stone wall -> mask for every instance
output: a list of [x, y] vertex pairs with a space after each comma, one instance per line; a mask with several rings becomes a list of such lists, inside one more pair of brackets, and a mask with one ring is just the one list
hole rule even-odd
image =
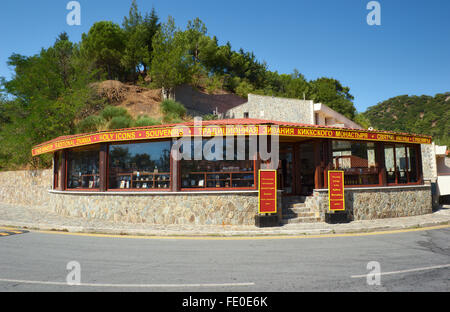
[[254, 225], [258, 204], [258, 198], [257, 193], [202, 194], [168, 194], [159, 195], [105, 195], [101, 194], [91, 195], [63, 194], [52, 194], [52, 202], [56, 212], [62, 215], [78, 217], [90, 219], [94, 218], [108, 221], [156, 224], [179, 224], [216, 225]]
[[91, 193], [93, 194], [70, 192], [64, 193], [51, 190], [52, 186], [52, 170], [38, 170], [34, 171], [20, 171], [0, 172], [0, 202], [20, 205], [49, 210], [65, 216], [72, 216], [90, 219], [98, 219], [117, 222], [123, 222], [159, 224], [248, 225], [254, 225], [258, 207], [258, 193], [253, 191], [247, 192], [237, 192], [191, 193], [171, 193], [143, 194]]
[[437, 168], [436, 164], [435, 145], [434, 143], [430, 144], [421, 144], [421, 150], [423, 174], [423, 178], [432, 182], [435, 182], [437, 178]]
[[[431, 186], [427, 185], [423, 186], [392, 187], [345, 189], [345, 202], [346, 208], [351, 220], [362, 220], [400, 217], [420, 215], [432, 213], [432, 207]], [[328, 190], [314, 190], [313, 196], [309, 198], [308, 205], [312, 210], [319, 213], [322, 220], [325, 221], [325, 213], [329, 210], [328, 194]]]
[[314, 124], [314, 106], [313, 101], [264, 96], [249, 94], [248, 97], [248, 102], [228, 110], [225, 116], [227, 118], [244, 118], [244, 112], [249, 113], [249, 118], [302, 123], [305, 124]]
[[13, 171], [0, 172], [0, 202], [11, 204], [28, 205], [43, 207], [48, 208], [51, 198], [51, 196], [48, 191], [52, 188], [52, 169], [46, 170]]
[[[254, 225], [254, 218], [257, 213], [258, 205], [258, 193], [253, 191], [246, 192], [182, 193], [129, 194], [105, 193], [73, 193], [49, 192], [52, 184], [52, 170], [0, 172], [0, 202], [12, 204], [26, 205], [50, 210], [65, 216], [72, 216], [90, 219], [98, 219], [119, 222], [125, 222], [155, 224], [243, 225]], [[420, 215], [432, 213], [431, 189], [430, 185], [414, 186], [346, 189], [345, 193], [346, 205], [347, 210], [352, 220], [362, 220]], [[320, 215], [323, 222], [328, 208], [328, 190], [314, 190], [313, 196], [307, 197], [307, 206]]]
[[224, 114], [228, 110], [234, 107], [242, 104], [246, 102], [246, 100], [234, 94], [229, 93], [219, 94], [209, 94], [199, 91], [188, 85], [183, 85], [175, 88], [175, 99], [183, 104], [187, 109], [189, 114], [193, 116], [200, 116], [206, 114], [211, 114], [217, 109], [218, 113]]

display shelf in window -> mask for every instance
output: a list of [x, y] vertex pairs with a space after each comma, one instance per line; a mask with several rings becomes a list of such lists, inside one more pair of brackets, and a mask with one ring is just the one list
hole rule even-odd
[[134, 172], [132, 173], [125, 173], [117, 174], [120, 182], [119, 189], [138, 189], [142, 190], [149, 189], [169, 189], [171, 181], [170, 177], [170, 173], [158, 173]]
[[81, 188], [86, 189], [98, 189], [100, 180], [99, 174], [82, 174], [79, 179], [81, 187]]
[[182, 188], [188, 189], [193, 188], [255, 188], [254, 176], [253, 172], [249, 171], [244, 171], [242, 172], [193, 172], [186, 174], [182, 176]]

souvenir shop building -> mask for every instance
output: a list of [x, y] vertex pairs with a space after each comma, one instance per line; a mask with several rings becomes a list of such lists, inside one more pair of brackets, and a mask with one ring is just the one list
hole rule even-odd
[[[424, 184], [422, 169], [421, 144], [431, 144], [431, 138], [427, 136], [377, 131], [246, 118], [204, 121], [201, 126], [191, 123], [134, 128], [60, 137], [34, 147], [32, 151], [34, 156], [46, 153], [54, 153], [53, 188], [50, 192], [51, 204], [58, 213], [69, 216], [139, 223], [158, 224], [253, 225], [258, 209], [258, 170], [266, 167], [259, 153], [251, 154], [249, 146], [252, 138], [260, 137], [270, 141], [272, 135], [277, 135], [279, 149], [277, 171], [277, 177], [280, 221], [291, 219], [308, 222], [323, 220], [328, 208], [327, 186], [327, 171], [332, 170], [344, 170], [346, 208], [352, 220], [420, 215], [431, 212], [431, 196], [430, 185]], [[193, 137], [204, 146], [214, 137], [223, 135], [223, 155], [227, 154], [226, 146], [242, 139], [245, 143], [245, 153], [237, 157], [237, 153], [213, 160], [197, 159], [181, 159], [171, 156], [172, 146], [180, 137]], [[295, 215], [282, 209], [282, 204], [297, 202], [304, 204], [303, 210]], [[195, 144], [192, 138], [192, 149]]]

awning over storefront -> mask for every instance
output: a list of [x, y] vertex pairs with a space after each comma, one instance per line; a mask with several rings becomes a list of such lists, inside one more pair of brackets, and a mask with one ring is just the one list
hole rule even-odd
[[267, 135], [277, 135], [281, 137], [302, 138], [322, 138], [369, 141], [422, 144], [431, 144], [432, 140], [430, 136], [374, 130], [367, 130], [321, 126], [256, 119], [226, 119], [224, 120], [204, 121], [197, 123], [192, 122], [134, 128], [105, 131], [59, 137], [53, 140], [35, 146], [32, 150], [32, 155], [35, 156], [60, 150], [70, 148], [102, 143], [159, 139], [176, 138], [186, 136], [198, 136], [209, 137], [216, 136]]

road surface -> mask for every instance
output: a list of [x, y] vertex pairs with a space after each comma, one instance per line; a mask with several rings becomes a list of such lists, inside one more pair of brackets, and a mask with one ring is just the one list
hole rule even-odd
[[[450, 227], [436, 230], [413, 231], [391, 234], [339, 237], [263, 239], [140, 239], [121, 237], [104, 237], [32, 232], [0, 237], [0, 291], [166, 291], [175, 292], [218, 291], [222, 292], [299, 291], [417, 291], [448, 292], [450, 288]], [[368, 282], [367, 273], [378, 273], [366, 265], [374, 261], [379, 263], [380, 275], [371, 275]], [[80, 285], [67, 285], [68, 278], [73, 284], [80, 281]], [[79, 271], [72, 263], [79, 264]]]

